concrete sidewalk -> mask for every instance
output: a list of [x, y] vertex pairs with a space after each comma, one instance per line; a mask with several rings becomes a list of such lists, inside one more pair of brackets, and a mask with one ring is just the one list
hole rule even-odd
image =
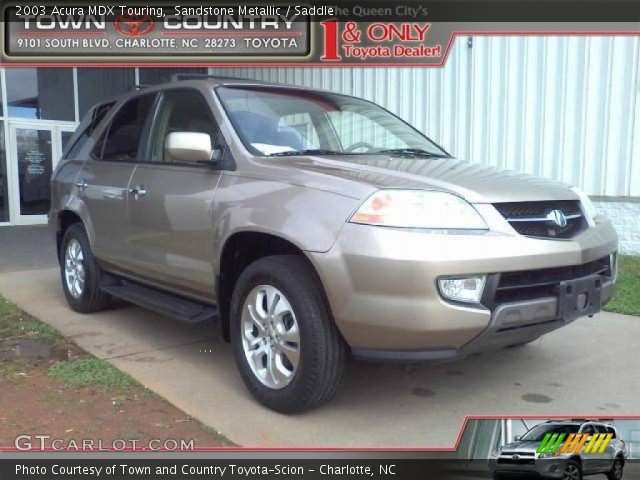
[[16, 303], [30, 314], [55, 327], [97, 357], [108, 360], [192, 416], [217, 429], [233, 441], [243, 446], [338, 447], [357, 446], [452, 447], [465, 415], [535, 416], [539, 418], [555, 415], [604, 417], [637, 413], [640, 384], [632, 375], [640, 346], [640, 318], [606, 313], [583, 319], [539, 339], [532, 345], [473, 357], [454, 363], [431, 366], [409, 367], [352, 362], [346, 382], [335, 400], [326, 406], [303, 415], [285, 416], [264, 409], [251, 398], [237, 374], [229, 346], [219, 341], [211, 326], [192, 327], [132, 306], [124, 306], [94, 315], [80, 315], [68, 309], [62, 292], [57, 268], [0, 273], [0, 295]]

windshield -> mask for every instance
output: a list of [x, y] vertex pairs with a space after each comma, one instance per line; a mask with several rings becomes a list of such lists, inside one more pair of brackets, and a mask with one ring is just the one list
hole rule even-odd
[[563, 433], [565, 434], [578, 433], [580, 426], [576, 424], [543, 424], [541, 425], [537, 425], [522, 436], [521, 440], [526, 441], [542, 441], [546, 434], [558, 434]]
[[252, 154], [261, 156], [307, 154], [329, 155], [334, 154], [393, 154], [420, 157], [443, 157], [448, 156], [444, 151], [408, 124], [371, 102], [343, 95], [284, 87], [252, 85], [234, 85], [215, 88], [217, 93], [236, 131], [247, 148]]

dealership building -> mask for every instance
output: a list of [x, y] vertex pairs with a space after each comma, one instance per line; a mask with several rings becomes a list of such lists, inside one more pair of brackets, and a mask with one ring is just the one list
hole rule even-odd
[[444, 68], [304, 68], [300, 67], [284, 68], [0, 68], [0, 226], [44, 224], [49, 206], [49, 177], [74, 129], [92, 105], [107, 98], [146, 85], [168, 81], [176, 73], [205, 73], [327, 89], [372, 100], [402, 117], [459, 158], [563, 181], [581, 188], [594, 199], [598, 208], [612, 219], [619, 232], [623, 252], [640, 254], [640, 38], [636, 36], [478, 36], [457, 38]]

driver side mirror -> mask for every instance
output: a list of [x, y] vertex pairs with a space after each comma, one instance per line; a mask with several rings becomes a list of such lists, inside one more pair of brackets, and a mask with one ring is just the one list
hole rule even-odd
[[222, 157], [222, 151], [219, 147], [213, 148], [211, 142], [211, 138], [207, 133], [193, 132], [172, 132], [167, 136], [165, 144], [165, 152], [169, 157], [180, 161], [191, 162], [218, 162]]

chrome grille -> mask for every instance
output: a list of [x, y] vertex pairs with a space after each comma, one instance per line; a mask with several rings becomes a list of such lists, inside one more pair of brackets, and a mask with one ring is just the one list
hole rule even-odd
[[535, 453], [533, 452], [507, 451], [503, 451], [497, 461], [497, 463], [501, 464], [516, 465], [535, 465]]
[[571, 200], [558, 201], [510, 202], [493, 204], [498, 211], [520, 235], [547, 238], [560, 238], [565, 239], [574, 237], [586, 229], [588, 225], [580, 207], [580, 202]]

